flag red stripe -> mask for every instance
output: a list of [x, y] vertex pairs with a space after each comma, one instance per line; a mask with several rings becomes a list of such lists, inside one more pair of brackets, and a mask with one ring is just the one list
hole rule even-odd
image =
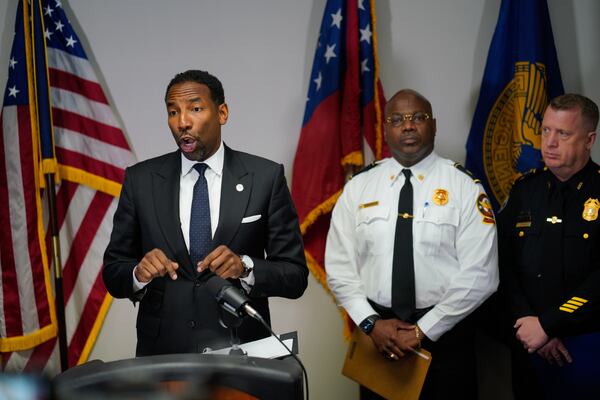
[[98, 140], [124, 149], [129, 150], [129, 146], [125, 138], [123, 131], [118, 128], [111, 126], [66, 110], [53, 107], [52, 112], [54, 126], [64, 128], [87, 136]]
[[24, 368], [24, 372], [38, 372], [42, 370], [46, 365], [55, 347], [57, 342], [57, 338], [55, 337], [35, 347], [32, 352]]
[[112, 203], [113, 197], [97, 191], [89, 206], [78, 230], [74, 237], [69, 256], [64, 263], [63, 272], [63, 283], [65, 303], [68, 302], [73, 290], [81, 267], [91, 245], [108, 209]]
[[75, 330], [70, 342], [69, 351], [69, 365], [76, 365], [79, 359], [87, 341], [97, 317], [101, 306], [107, 292], [102, 277], [101, 268], [98, 268], [98, 273], [88, 296], [81, 315], [81, 318]]
[[335, 92], [324, 100], [320, 104], [314, 111], [312, 117], [302, 128], [294, 162], [292, 182], [292, 195], [301, 223], [311, 211], [342, 188], [344, 183], [344, 173], [340, 163], [341, 157], [339, 120], [330, 116], [339, 114], [340, 101], [339, 92]]
[[124, 178], [124, 170], [115, 166], [84, 155], [80, 153], [62, 148], [56, 147], [55, 152], [57, 157], [60, 161], [61, 164], [84, 170], [90, 173], [107, 179], [112, 181], [121, 183]]
[[109, 105], [101, 86], [98, 83], [81, 78], [79, 76], [60, 70], [52, 68], [49, 68], [49, 73], [51, 86], [77, 93], [91, 100]]
[[[12, 229], [10, 221], [8, 185], [7, 181], [6, 158], [7, 154], [4, 145], [4, 140], [0, 140], [0, 149], [4, 157], [0, 166], [0, 202], [2, 209], [0, 216], [0, 256], [2, 271], [3, 307], [7, 337], [22, 335], [22, 322], [20, 310], [20, 301], [18, 291], [13, 289], [18, 287], [17, 282], [15, 261], [13, 248]], [[0, 115], [0, 132], [4, 138], [3, 125], [4, 114]], [[18, 127], [22, 130], [26, 130], [28, 126]]]

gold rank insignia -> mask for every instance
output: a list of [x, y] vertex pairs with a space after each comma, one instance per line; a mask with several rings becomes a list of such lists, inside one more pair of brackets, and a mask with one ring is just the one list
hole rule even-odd
[[489, 199], [485, 193], [481, 193], [478, 197], [477, 202], [477, 208], [479, 212], [483, 215], [483, 223], [489, 224], [493, 224], [495, 223], [492, 205]]
[[598, 214], [600, 207], [600, 202], [596, 199], [589, 198], [584, 204], [584, 208], [582, 214], [583, 219], [587, 221], [593, 221], [597, 219], [598, 218]]
[[559, 307], [559, 310], [569, 313], [572, 313], [577, 310], [581, 307], [586, 303], [587, 303], [587, 300], [579, 297], [573, 297]]
[[432, 199], [435, 204], [442, 206], [447, 204], [448, 202], [448, 194], [447, 190], [443, 189], [436, 189], [433, 195]]

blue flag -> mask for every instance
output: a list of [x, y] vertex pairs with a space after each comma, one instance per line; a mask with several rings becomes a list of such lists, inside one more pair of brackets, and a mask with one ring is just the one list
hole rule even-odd
[[481, 180], [496, 210], [503, 204], [509, 193], [514, 179], [524, 172], [542, 165], [540, 149], [541, 141], [541, 123], [545, 109], [550, 99], [564, 93], [546, 0], [502, 0], [499, 16], [488, 55], [479, 97], [467, 143], [466, 167]]

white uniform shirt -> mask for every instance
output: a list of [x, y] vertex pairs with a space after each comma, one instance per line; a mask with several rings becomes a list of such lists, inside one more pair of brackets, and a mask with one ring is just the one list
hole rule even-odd
[[[417, 322], [427, 337], [435, 341], [470, 313], [495, 291], [498, 285], [496, 229], [484, 189], [469, 176], [455, 167], [453, 162], [433, 153], [411, 168], [413, 192], [413, 238], [416, 309], [435, 306]], [[392, 158], [387, 158], [371, 169], [360, 174], [347, 183], [333, 211], [326, 247], [325, 262], [328, 283], [338, 302], [345, 309], [357, 325], [368, 316], [376, 313], [368, 302], [367, 298], [382, 306], [391, 307], [393, 249], [399, 194], [405, 180], [401, 171], [404, 167]]]

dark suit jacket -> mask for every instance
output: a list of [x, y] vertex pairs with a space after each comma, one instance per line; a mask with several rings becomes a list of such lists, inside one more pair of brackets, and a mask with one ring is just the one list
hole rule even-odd
[[[205, 286], [206, 273], [199, 274], [192, 265], [180, 226], [179, 209], [179, 187], [181, 167], [181, 152], [178, 151], [141, 162], [127, 169], [109, 243], [104, 256], [103, 278], [109, 293], [116, 298], [131, 298], [135, 303], [140, 297], [137, 321], [137, 355], [145, 355], [190, 352], [200, 352], [207, 347], [216, 348], [229, 346], [230, 332], [218, 323], [220, 311]], [[298, 222], [283, 172], [283, 166], [262, 158], [233, 150], [225, 146], [219, 221], [213, 240], [213, 247], [224, 244], [237, 254], [250, 256], [254, 263], [255, 284], [249, 295], [256, 310], [270, 322], [267, 296], [299, 298], [306, 288], [308, 274]], [[146, 253], [155, 248], [160, 249], [172, 260], [179, 264], [178, 278], [172, 281], [169, 277], [155, 278], [145, 287], [143, 293], [133, 293], [133, 270]], [[237, 331], [242, 343], [268, 336], [268, 332], [254, 320], [246, 317]], [[257, 215], [262, 216], [254, 222], [242, 223], [242, 218]], [[238, 184], [244, 185], [242, 191], [235, 190]], [[233, 284], [240, 286], [240, 282], [234, 279]]]

